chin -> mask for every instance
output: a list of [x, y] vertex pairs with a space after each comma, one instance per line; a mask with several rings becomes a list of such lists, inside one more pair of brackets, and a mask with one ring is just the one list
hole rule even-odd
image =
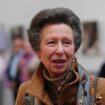
[[63, 71], [57, 72], [52, 72], [53, 77], [57, 77], [63, 75], [66, 71], [64, 69]]

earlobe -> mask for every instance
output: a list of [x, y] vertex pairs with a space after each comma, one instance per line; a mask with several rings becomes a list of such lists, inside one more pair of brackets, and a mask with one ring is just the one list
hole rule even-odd
[[40, 52], [38, 51], [37, 50], [36, 54], [40, 60], [41, 57]]
[[42, 59], [40, 58], [42, 57], [38, 56], [39, 59]]

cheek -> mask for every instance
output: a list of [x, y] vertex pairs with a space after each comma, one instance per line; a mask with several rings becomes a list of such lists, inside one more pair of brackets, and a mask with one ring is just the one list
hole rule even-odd
[[46, 55], [47, 57], [51, 57], [52, 54], [53, 56], [54, 50], [55, 52], [54, 48], [44, 47], [43, 48], [43, 55]]
[[50, 59], [50, 58], [53, 54], [54, 50], [50, 48], [51, 49], [44, 47], [41, 49], [41, 57], [40, 55], [41, 59], [47, 59], [45, 60], [49, 59]]
[[74, 48], [70, 48], [72, 49], [68, 49], [67, 52], [66, 50], [68, 58], [71, 59], [75, 56], [75, 53]]

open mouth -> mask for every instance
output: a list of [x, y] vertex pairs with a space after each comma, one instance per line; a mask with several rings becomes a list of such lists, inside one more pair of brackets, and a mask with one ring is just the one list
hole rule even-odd
[[66, 60], [62, 59], [56, 59], [51, 61], [54, 63], [61, 64], [66, 62]]
[[52, 59], [53, 66], [58, 69], [61, 69], [65, 67], [66, 61], [67, 60], [61, 59], [54, 59], [53, 61]]

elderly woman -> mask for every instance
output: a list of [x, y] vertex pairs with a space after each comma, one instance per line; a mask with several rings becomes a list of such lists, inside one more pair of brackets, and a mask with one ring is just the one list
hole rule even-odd
[[75, 54], [79, 48], [82, 40], [81, 35], [80, 21], [78, 17], [70, 10], [66, 8], [55, 8], [53, 9], [48, 9], [40, 11], [33, 19], [30, 26], [30, 29], [28, 30], [29, 40], [34, 50], [37, 54], [40, 60], [40, 63], [31, 80], [22, 84], [19, 89], [17, 98], [16, 103], [15, 105], [105, 105], [105, 80], [101, 78], [97, 78], [91, 75], [87, 72], [84, 69], [77, 61], [75, 57]]

